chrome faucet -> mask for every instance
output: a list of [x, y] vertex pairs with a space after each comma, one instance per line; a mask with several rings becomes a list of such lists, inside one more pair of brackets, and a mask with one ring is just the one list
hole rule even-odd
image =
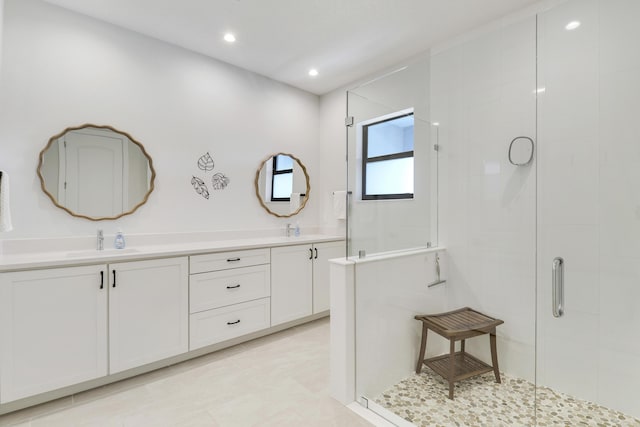
[[97, 232], [97, 249], [98, 251], [102, 251], [104, 248], [104, 238], [103, 231], [102, 229], [98, 229]]
[[291, 237], [291, 233], [293, 229], [292, 225], [291, 223], [287, 223], [286, 226], [286, 237]]

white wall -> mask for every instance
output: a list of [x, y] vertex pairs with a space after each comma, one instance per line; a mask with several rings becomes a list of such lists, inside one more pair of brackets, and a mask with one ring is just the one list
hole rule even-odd
[[[10, 173], [14, 231], [2, 236], [8, 238], [92, 235], [99, 226], [109, 234], [121, 226], [126, 233], [150, 233], [282, 228], [288, 220], [276, 218], [264, 212], [256, 199], [253, 184], [256, 169], [268, 154], [281, 151], [293, 153], [305, 163], [311, 178], [311, 196], [306, 208], [296, 219], [302, 227], [316, 226], [319, 221], [321, 166], [318, 155], [319, 131], [319, 97], [229, 65], [62, 9], [37, 0], [7, 0], [5, 4], [3, 68], [0, 86], [0, 168]], [[110, 125], [127, 132], [143, 144], [153, 159], [157, 174], [156, 189], [147, 203], [134, 214], [113, 222], [96, 223], [72, 217], [54, 206], [42, 192], [35, 172], [38, 154], [51, 136], [70, 126], [87, 123]], [[194, 191], [190, 183], [193, 174], [200, 172], [196, 165], [197, 158], [208, 151], [217, 163], [214, 172], [223, 172], [230, 177], [230, 185], [224, 191], [211, 191], [211, 199], [205, 200]], [[321, 157], [329, 171], [334, 169], [331, 156]]]
[[346, 115], [346, 88], [341, 88], [320, 97], [320, 135], [318, 159], [324, 172], [322, 177], [322, 181], [318, 183], [318, 192], [316, 192], [320, 207], [320, 223], [322, 228], [325, 232], [336, 233], [343, 236], [346, 232], [346, 221], [337, 219], [333, 209], [332, 192], [340, 190], [346, 190], [347, 182], [346, 172], [347, 168], [346, 153], [346, 129], [344, 123]]
[[4, 15], [4, 0], [0, 0], [0, 74], [1, 76], [2, 69], [3, 47], [3, 37]]

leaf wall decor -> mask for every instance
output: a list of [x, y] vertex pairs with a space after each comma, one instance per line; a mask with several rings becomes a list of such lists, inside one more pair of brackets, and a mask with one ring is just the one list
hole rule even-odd
[[201, 156], [198, 160], [197, 165], [198, 163], [198, 168], [206, 172], [206, 171], [210, 171], [214, 169], [214, 162], [212, 158], [209, 153], [208, 151], [207, 153]]
[[228, 185], [230, 181], [230, 180], [227, 176], [222, 173], [217, 173], [213, 175], [212, 180], [212, 188], [215, 190], [224, 190]]
[[209, 191], [204, 181], [201, 179], [195, 176], [193, 176], [191, 182], [196, 192], [206, 199], [209, 199]]

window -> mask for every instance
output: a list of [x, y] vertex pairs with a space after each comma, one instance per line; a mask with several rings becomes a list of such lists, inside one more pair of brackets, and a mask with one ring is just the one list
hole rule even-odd
[[273, 161], [271, 193], [271, 201], [290, 201], [290, 197], [293, 189], [293, 160], [291, 157], [280, 154], [273, 157]]
[[391, 199], [413, 199], [414, 187], [414, 121], [413, 112], [367, 123], [362, 126], [362, 200]]

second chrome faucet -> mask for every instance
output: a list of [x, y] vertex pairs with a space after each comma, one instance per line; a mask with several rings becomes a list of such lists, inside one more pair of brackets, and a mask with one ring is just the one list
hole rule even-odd
[[97, 232], [97, 247], [96, 247], [98, 251], [102, 251], [104, 248], [104, 236], [103, 231], [102, 229], [98, 229]]

